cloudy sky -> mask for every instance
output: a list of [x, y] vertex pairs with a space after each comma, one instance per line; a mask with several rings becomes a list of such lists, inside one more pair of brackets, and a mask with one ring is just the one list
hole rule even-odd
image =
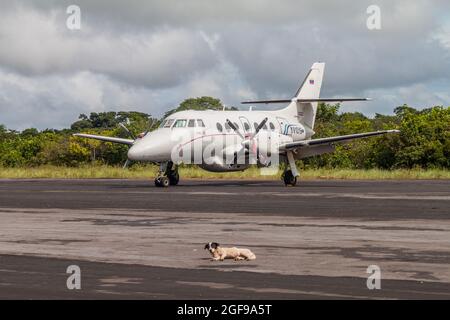
[[[116, 110], [138, 110], [160, 117], [167, 110], [176, 106], [185, 98], [207, 95], [220, 98], [225, 104], [238, 106], [243, 99], [291, 98], [313, 61], [323, 61], [327, 63], [322, 93], [322, 97], [351, 96], [375, 98], [373, 102], [345, 104], [343, 110], [359, 110], [370, 116], [376, 113], [392, 113], [393, 108], [404, 103], [420, 108], [436, 105], [450, 105], [450, 4], [448, 0], [346, 1], [251, 0], [203, 1], [71, 0], [16, 0], [0, 2], [0, 123], [12, 129], [67, 127], [82, 113]], [[81, 10], [81, 30], [67, 29], [67, 6], [77, 4]], [[366, 23], [370, 15], [365, 10], [373, 4], [381, 8], [381, 30], [368, 30]]]

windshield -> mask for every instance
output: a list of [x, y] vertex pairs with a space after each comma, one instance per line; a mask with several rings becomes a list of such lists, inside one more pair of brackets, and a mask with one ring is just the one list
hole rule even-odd
[[174, 127], [175, 128], [185, 127], [187, 123], [187, 120], [185, 119], [180, 119], [176, 121]]
[[164, 128], [170, 128], [174, 121], [174, 119], [167, 119], [169, 120], [165, 120]]

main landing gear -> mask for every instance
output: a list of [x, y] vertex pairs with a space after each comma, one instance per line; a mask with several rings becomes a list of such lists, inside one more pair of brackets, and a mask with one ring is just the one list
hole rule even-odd
[[294, 176], [291, 170], [288, 169], [284, 171], [282, 175], [282, 178], [286, 186], [295, 186], [297, 182], [297, 177]]
[[295, 160], [292, 151], [288, 151], [287, 154], [287, 158], [289, 166], [289, 168], [286, 168], [281, 177], [284, 182], [286, 186], [295, 186], [297, 182], [297, 178], [299, 175], [298, 171], [296, 167]]
[[160, 164], [160, 168], [158, 174], [158, 175], [155, 179], [155, 186], [160, 187], [167, 187], [170, 185], [177, 185], [179, 181], [178, 167], [177, 166], [172, 163], [174, 162], [168, 161], [170, 162], [165, 162]]

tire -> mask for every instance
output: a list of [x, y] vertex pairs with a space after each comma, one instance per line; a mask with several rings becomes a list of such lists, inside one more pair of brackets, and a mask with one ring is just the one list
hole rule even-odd
[[168, 176], [169, 180], [169, 184], [172, 185], [177, 185], [179, 182], [179, 176], [178, 172], [175, 171], [173, 172]]
[[291, 186], [295, 186], [297, 182], [297, 177], [293, 177], [293, 179], [292, 179], [290, 184]]
[[154, 183], [156, 187], [161, 187], [161, 183], [160, 178], [155, 178]]
[[291, 185], [291, 186], [295, 186], [297, 182], [297, 177], [294, 177], [291, 170], [286, 170], [283, 175], [283, 179], [286, 186]]
[[168, 187], [170, 185], [170, 181], [168, 177], [161, 177], [160, 180], [160, 186], [163, 187]]

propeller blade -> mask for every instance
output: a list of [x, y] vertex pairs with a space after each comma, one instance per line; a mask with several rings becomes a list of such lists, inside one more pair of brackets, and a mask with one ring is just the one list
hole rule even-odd
[[126, 169], [131, 162], [131, 160], [127, 159], [123, 166], [123, 169]]
[[268, 120], [267, 116], [257, 127], [255, 130], [255, 132], [252, 137], [253, 139], [258, 133], [264, 126]]
[[136, 140], [136, 138], [131, 132], [124, 124], [120, 123], [119, 122], [119, 126], [125, 130], [131, 139], [132, 138], [134, 140]]
[[256, 132], [242, 142], [243, 146], [248, 150], [249, 150], [253, 140], [261, 129], [262, 129], [268, 120], [267, 116], [256, 128], [255, 131]]
[[239, 135], [242, 139], [245, 139], [239, 131], [237, 127], [228, 119], [226, 119], [226, 123]]

